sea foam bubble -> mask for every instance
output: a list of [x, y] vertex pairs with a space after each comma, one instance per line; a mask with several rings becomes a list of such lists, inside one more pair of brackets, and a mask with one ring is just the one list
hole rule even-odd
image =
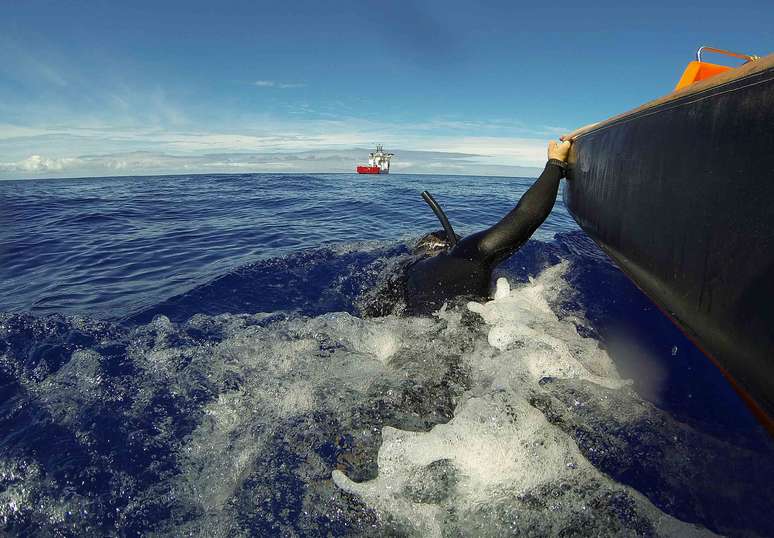
[[[363, 500], [399, 530], [421, 536], [522, 534], [556, 535], [564, 533], [587, 534], [704, 535], [710, 532], [678, 520], [658, 510], [647, 498], [630, 488], [617, 483], [599, 471], [581, 454], [574, 441], [528, 401], [541, 390], [540, 381], [547, 377], [585, 380], [611, 390], [628, 385], [618, 375], [612, 362], [595, 340], [579, 336], [572, 318], [560, 319], [548, 303], [562, 291], [565, 263], [545, 270], [538, 278], [512, 290], [506, 278], [499, 278], [493, 300], [484, 304], [471, 302], [467, 309], [481, 316], [490, 349], [480, 344], [463, 358], [475, 381], [455, 409], [453, 419], [426, 432], [403, 431], [385, 426], [378, 456], [378, 477], [358, 484], [336, 469], [331, 477], [339, 488]], [[452, 315], [444, 309], [437, 315], [448, 318]]]

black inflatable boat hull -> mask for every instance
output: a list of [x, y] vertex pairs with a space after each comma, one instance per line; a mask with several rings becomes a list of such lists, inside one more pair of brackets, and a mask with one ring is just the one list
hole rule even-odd
[[724, 76], [718, 76], [580, 132], [574, 138], [564, 198], [572, 216], [631, 279], [722, 369], [770, 429], [774, 415], [774, 54]]

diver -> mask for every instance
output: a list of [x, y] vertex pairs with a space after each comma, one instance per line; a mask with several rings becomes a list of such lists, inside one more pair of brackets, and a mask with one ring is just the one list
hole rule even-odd
[[441, 209], [429, 193], [424, 192], [423, 196], [441, 221], [445, 230], [428, 234], [419, 241], [414, 252], [418, 256], [405, 267], [404, 284], [405, 299], [409, 312], [417, 314], [430, 312], [439, 308], [448, 300], [461, 295], [467, 295], [483, 297], [489, 294], [491, 275], [494, 268], [518, 250], [545, 220], [551, 212], [557, 196], [560, 179], [565, 176], [571, 142], [563, 137], [561, 142], [551, 141], [548, 145], [548, 161], [540, 177], [523, 195], [514, 209], [492, 227], [460, 239], [453, 231]]

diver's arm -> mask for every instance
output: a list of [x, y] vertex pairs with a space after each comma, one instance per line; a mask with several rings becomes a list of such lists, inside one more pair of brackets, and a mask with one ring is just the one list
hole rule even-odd
[[544, 170], [538, 179], [521, 198], [515, 208], [496, 224], [488, 229], [465, 238], [453, 249], [452, 254], [470, 259], [478, 259], [490, 264], [498, 263], [512, 254], [524, 243], [545, 220], [551, 212], [557, 196], [559, 183], [565, 172], [564, 166], [569, 150], [570, 142], [559, 144], [551, 142], [548, 152], [549, 160]]
[[478, 250], [483, 257], [491, 263], [497, 263], [511, 255], [525, 242], [546, 219], [550, 213], [557, 197], [560, 180], [564, 175], [564, 169], [555, 163], [548, 163], [540, 177], [523, 195], [514, 209], [495, 225], [484, 231], [478, 242]]

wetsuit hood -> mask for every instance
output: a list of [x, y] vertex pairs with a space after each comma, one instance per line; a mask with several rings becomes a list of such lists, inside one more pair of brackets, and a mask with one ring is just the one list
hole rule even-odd
[[[445, 230], [437, 230], [429, 233], [419, 239], [412, 250], [412, 254], [420, 256], [434, 256], [442, 252], [447, 251], [453, 246]], [[455, 238], [459, 241], [461, 237], [455, 234]]]

